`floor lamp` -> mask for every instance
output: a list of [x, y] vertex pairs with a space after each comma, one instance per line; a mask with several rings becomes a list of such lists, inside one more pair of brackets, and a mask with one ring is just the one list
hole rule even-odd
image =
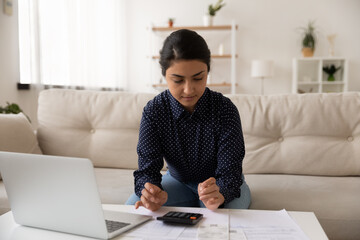
[[251, 66], [251, 77], [256, 78], [260, 78], [261, 80], [261, 95], [265, 94], [264, 93], [264, 82], [263, 82], [265, 78], [271, 78], [273, 75], [273, 61], [267, 60], [253, 60]]

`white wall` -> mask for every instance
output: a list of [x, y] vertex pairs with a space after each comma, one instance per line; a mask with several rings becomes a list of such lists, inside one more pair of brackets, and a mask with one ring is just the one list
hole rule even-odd
[[[0, 17], [0, 105], [5, 105], [5, 101], [17, 101], [18, 97], [18, 92], [17, 92], [15, 83], [18, 81], [19, 76], [18, 72], [19, 66], [18, 49], [17, 44], [18, 44], [17, 21], [17, 11], [13, 12], [13, 16], [9, 16], [5, 15], [1, 8]], [[2, 1], [1, 4], [2, 7]]]
[[[328, 46], [326, 35], [334, 33], [338, 34], [335, 43], [336, 55], [349, 58], [349, 91], [360, 91], [360, 0], [228, 0], [225, 7], [216, 15], [215, 24], [229, 24], [231, 20], [235, 20], [239, 27], [237, 35], [237, 52], [239, 56], [237, 64], [238, 93], [258, 94], [260, 90], [260, 82], [250, 78], [250, 64], [252, 59], [272, 59], [275, 63], [275, 77], [265, 82], [265, 94], [287, 93], [291, 92], [291, 58], [300, 57], [301, 41], [300, 35], [296, 29], [307, 24], [310, 19], [316, 19], [316, 24], [319, 29], [319, 43], [314, 56], [327, 56]], [[176, 18], [175, 25], [202, 25], [202, 17], [206, 11], [208, 5], [217, 1], [214, 0], [127, 0], [128, 66], [128, 81], [129, 91], [149, 91], [149, 53], [149, 33], [147, 29], [150, 23], [165, 25], [168, 17]], [[4, 105], [6, 101], [17, 102], [31, 118], [36, 126], [37, 90], [19, 91], [15, 88], [19, 78], [17, 7], [17, 0], [13, 0], [14, 7], [13, 16], [7, 16], [0, 12], [0, 104]]]
[[7, 102], [19, 104], [22, 109], [31, 119], [34, 127], [37, 127], [37, 117], [36, 113], [37, 109], [37, 91], [34, 89], [30, 91], [26, 90], [17, 91], [17, 84], [19, 81], [19, 59], [18, 36], [18, 23], [17, 19], [18, 15], [17, 1], [13, 0], [13, 14], [10, 16], [3, 14], [2, 4], [1, 0], [0, 23], [0, 105], [5, 106]]
[[[215, 20], [216, 24], [229, 24], [233, 19], [239, 26], [237, 37], [237, 52], [239, 56], [237, 63], [237, 79], [239, 86], [236, 92], [241, 93], [258, 94], [260, 90], [260, 80], [250, 78], [250, 65], [252, 59], [273, 59], [275, 64], [275, 74], [273, 78], [265, 82], [265, 94], [287, 93], [291, 92], [291, 61], [293, 57], [301, 57], [301, 36], [298, 28], [307, 25], [308, 21], [315, 19], [318, 30], [318, 46], [314, 56], [328, 56], [328, 44], [326, 36], [337, 32], [338, 36], [335, 41], [335, 55], [349, 58], [349, 90], [356, 91], [360, 90], [360, 5], [360, 0], [298, 0], [228, 0], [225, 7], [218, 12]], [[130, 45], [129, 68], [130, 91], [148, 91], [149, 73], [148, 45], [146, 41], [148, 35], [147, 28], [150, 22], [165, 26], [169, 17], [175, 17], [175, 25], [181, 26], [192, 25], [202, 25], [202, 18], [209, 4], [217, 0], [184, 0], [180, 1], [174, 0], [131, 0], [128, 4], [128, 22], [131, 27], [128, 41]]]

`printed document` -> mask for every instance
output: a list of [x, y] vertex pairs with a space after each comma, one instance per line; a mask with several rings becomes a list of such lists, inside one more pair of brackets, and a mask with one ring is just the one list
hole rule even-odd
[[236, 212], [234, 211], [230, 213], [230, 232], [234, 232], [236, 233], [239, 231], [244, 233], [247, 240], [271, 240], [276, 239], [299, 240], [310, 240], [303, 231], [295, 222], [289, 215], [285, 209], [278, 211], [255, 211], [257, 210], [249, 211], [242, 211]]
[[164, 207], [155, 212], [142, 208], [132, 211], [139, 214], [150, 215], [154, 217], [154, 220], [146, 223], [132, 230], [121, 235], [121, 239], [150, 239], [187, 240], [193, 239], [206, 240], [230, 239], [243, 240], [272, 240], [276, 239], [299, 240], [310, 240], [307, 236], [287, 212], [286, 210], [276, 211], [252, 210], [234, 211], [230, 211], [226, 209], [219, 209], [215, 211], [211, 211], [203, 208], [183, 208], [179, 211], [200, 213], [204, 215], [203, 219], [196, 225], [171, 225], [155, 220], [156, 216], [161, 216], [174, 209]]

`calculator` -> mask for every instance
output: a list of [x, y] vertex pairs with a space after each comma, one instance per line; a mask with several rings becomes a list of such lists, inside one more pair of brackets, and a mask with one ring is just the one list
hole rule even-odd
[[160, 217], [157, 217], [157, 220], [160, 220], [165, 222], [166, 223], [174, 223], [183, 224], [194, 225], [200, 221], [203, 217], [203, 214], [196, 213], [182, 212], [171, 211]]

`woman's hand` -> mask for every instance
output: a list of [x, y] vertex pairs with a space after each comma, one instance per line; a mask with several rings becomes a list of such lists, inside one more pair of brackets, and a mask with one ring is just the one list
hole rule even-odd
[[142, 191], [142, 193], [141, 200], [136, 202], [135, 205], [135, 209], [137, 209], [141, 206], [142, 206], [152, 211], [156, 211], [157, 210], [164, 204], [165, 204], [168, 198], [168, 194], [157, 186], [148, 182], [145, 184], [145, 188]]
[[198, 185], [198, 190], [199, 198], [204, 204], [208, 209], [213, 210], [217, 209], [220, 205], [224, 203], [225, 200], [223, 196], [219, 191], [219, 188], [216, 183], [216, 179], [213, 177], [211, 177]]

